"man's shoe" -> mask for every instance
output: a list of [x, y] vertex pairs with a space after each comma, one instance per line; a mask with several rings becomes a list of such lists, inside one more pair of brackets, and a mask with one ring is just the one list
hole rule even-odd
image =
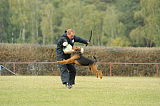
[[72, 85], [71, 84], [67, 84], [67, 88], [70, 89], [72, 88]]

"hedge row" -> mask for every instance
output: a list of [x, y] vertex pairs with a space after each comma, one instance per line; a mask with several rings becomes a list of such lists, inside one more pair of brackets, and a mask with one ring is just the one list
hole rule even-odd
[[[135, 48], [131, 47], [127, 48], [115, 47], [100, 47], [90, 46], [86, 47], [84, 46], [85, 51], [84, 56], [89, 57], [87, 58], [92, 58], [92, 56], [96, 56], [97, 60], [100, 62], [117, 62], [136, 63], [156, 63], [160, 61], [160, 48]], [[56, 46], [54, 45], [49, 45], [45, 46], [43, 45], [23, 44], [0, 44], [0, 62], [45, 62], [43, 61], [51, 62], [56, 61]], [[140, 75], [142, 76], [147, 75], [151, 76], [156, 75], [156, 67], [153, 65], [114, 65], [112, 69], [113, 70], [112, 74], [115, 75], [127, 76]], [[59, 70], [58, 70], [56, 65], [48, 65], [50, 64], [42, 65], [36, 65], [28, 64], [26, 65], [16, 65], [16, 73], [23, 75], [57, 75], [59, 74]], [[88, 73], [88, 68], [84, 67], [81, 67], [77, 66], [77, 74], [80, 75], [90, 75], [89, 71]], [[103, 71], [104, 75], [109, 75], [109, 65], [103, 65], [99, 64], [99, 69]], [[13, 69], [12, 65], [4, 65], [7, 67], [12, 70], [14, 70]], [[8, 71], [2, 71], [1, 75], [6, 74], [10, 74], [6, 72]]]

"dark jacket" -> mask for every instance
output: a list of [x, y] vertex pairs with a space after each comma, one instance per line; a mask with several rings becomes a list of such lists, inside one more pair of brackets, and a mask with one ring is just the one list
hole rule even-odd
[[57, 60], [61, 60], [70, 58], [71, 56], [71, 54], [64, 54], [63, 49], [64, 48], [63, 43], [67, 41], [69, 45], [70, 44], [73, 48], [74, 45], [74, 42], [77, 42], [87, 44], [88, 41], [76, 36], [74, 36], [71, 40], [68, 38], [66, 33], [64, 34], [60, 37], [60, 38], [57, 43], [56, 54]]

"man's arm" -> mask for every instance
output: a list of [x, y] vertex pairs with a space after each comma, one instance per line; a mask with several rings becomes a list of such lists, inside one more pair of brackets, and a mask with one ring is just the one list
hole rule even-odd
[[89, 43], [89, 41], [84, 39], [77, 36], [74, 36], [75, 43], [76, 42], [87, 44]]

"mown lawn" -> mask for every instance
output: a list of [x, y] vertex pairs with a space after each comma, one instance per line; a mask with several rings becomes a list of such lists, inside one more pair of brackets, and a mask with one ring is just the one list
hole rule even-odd
[[0, 106], [160, 106], [160, 78], [156, 77], [103, 77], [103, 79], [98, 79], [94, 77], [79, 77], [81, 76], [76, 77], [77, 84], [72, 88], [74, 89], [68, 89], [64, 87], [61, 83], [60, 78], [59, 76], [0, 76]]

